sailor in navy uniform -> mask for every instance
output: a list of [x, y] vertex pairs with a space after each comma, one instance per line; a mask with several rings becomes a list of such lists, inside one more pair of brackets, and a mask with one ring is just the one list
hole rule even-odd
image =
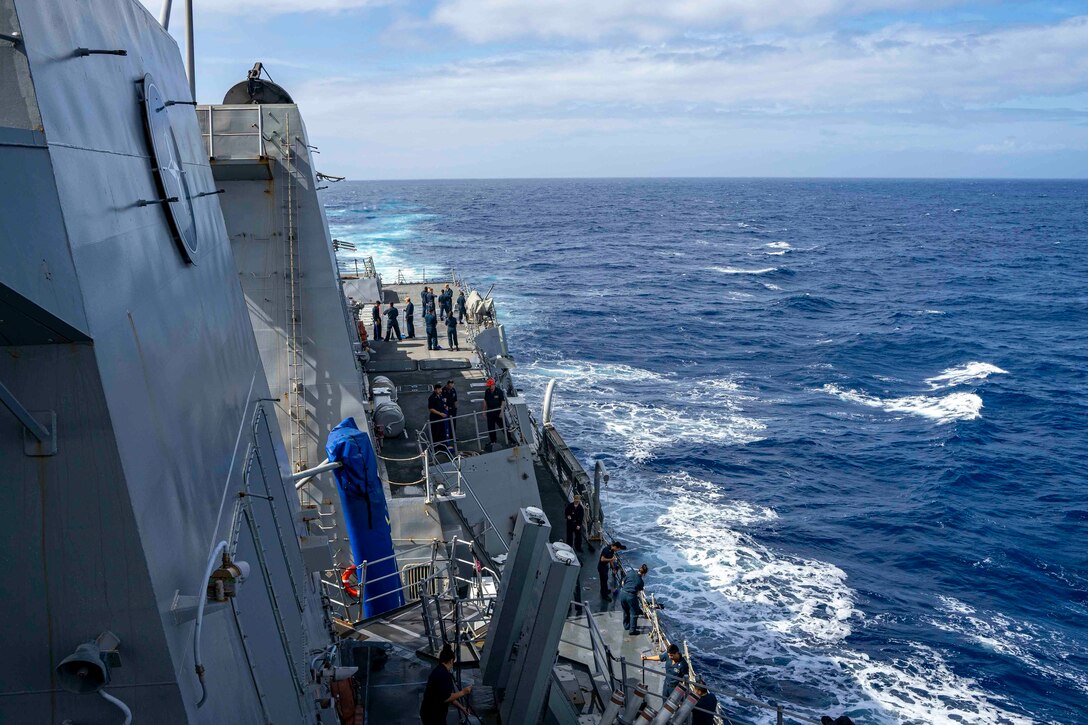
[[407, 299], [407, 303], [404, 310], [406, 317], [406, 337], [412, 340], [415, 336], [414, 331], [414, 313], [415, 307], [410, 297]]

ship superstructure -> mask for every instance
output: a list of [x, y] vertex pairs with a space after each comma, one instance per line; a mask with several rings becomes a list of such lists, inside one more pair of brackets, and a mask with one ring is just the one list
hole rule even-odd
[[[10, 516], [3, 545], [5, 640], [17, 654], [0, 664], [0, 722], [14, 723], [127, 721], [165, 723], [336, 722], [415, 723], [422, 686], [442, 646], [455, 647], [457, 680], [476, 687], [469, 709], [486, 723], [682, 723], [696, 702], [687, 681], [663, 703], [660, 674], [638, 656], [670, 644], [651, 595], [639, 595], [649, 625], [636, 637], [623, 632], [617, 606], [596, 599], [598, 550], [608, 539], [600, 495], [608, 474], [599, 463], [589, 476], [551, 421], [552, 386], [537, 417], [517, 385], [517, 366], [492, 299], [455, 275], [385, 284], [371, 262], [339, 267], [318, 191], [321, 182], [300, 110], [286, 90], [262, 78], [260, 63], [216, 105], [195, 107], [177, 45], [160, 23], [135, 0], [0, 0], [0, 403], [1, 503]], [[428, 350], [419, 309], [414, 340], [368, 340], [371, 305], [421, 303], [423, 288], [447, 286], [469, 299], [459, 349]], [[428, 419], [427, 399], [435, 383], [453, 383], [461, 405], [445, 436]], [[578, 554], [562, 543], [564, 509], [576, 494], [585, 501], [589, 551]], [[506, 402], [497, 431], [480, 405], [488, 379], [503, 391]]]

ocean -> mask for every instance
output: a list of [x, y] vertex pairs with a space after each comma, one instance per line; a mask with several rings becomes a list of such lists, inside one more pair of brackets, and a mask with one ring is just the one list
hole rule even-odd
[[[586, 467], [601, 459], [612, 475], [605, 497], [609, 531], [632, 547], [626, 561], [649, 563], [648, 587], [666, 604], [665, 618], [687, 635], [697, 670], [713, 684], [817, 714], [847, 712], [860, 723], [1083, 723], [1088, 713], [1088, 183], [1060, 181], [784, 180], [533, 180], [339, 183], [322, 192], [334, 237], [357, 244], [357, 257], [373, 256], [384, 279], [458, 274], [493, 292], [517, 365], [516, 378], [538, 406], [548, 379], [558, 380], [555, 421]], [[766, 724], [774, 718], [741, 708], [741, 716]]]

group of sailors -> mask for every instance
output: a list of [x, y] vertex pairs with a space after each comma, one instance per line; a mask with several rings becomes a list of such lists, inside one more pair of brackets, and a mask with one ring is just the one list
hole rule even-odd
[[[420, 296], [428, 350], [440, 350], [438, 339], [438, 324], [443, 321], [446, 327], [448, 348], [460, 351], [457, 330], [458, 325], [463, 324], [467, 317], [467, 304], [464, 292], [460, 291], [454, 301], [454, 293], [448, 284], [437, 295], [431, 287], [424, 287]], [[415, 338], [415, 306], [411, 297], [407, 297], [404, 309], [406, 328], [406, 335], [402, 335], [399, 323], [400, 312], [397, 308], [395, 302], [389, 303], [383, 312], [380, 302], [374, 302], [371, 311], [373, 330], [373, 337], [375, 341], [382, 339], [384, 316], [384, 341], [396, 341]]]
[[[456, 433], [456, 423], [458, 394], [453, 380], [448, 380], [444, 386], [435, 382], [427, 402], [431, 441], [436, 447], [442, 446], [452, 451]], [[498, 430], [503, 430], [505, 436], [509, 435], [505, 431], [504, 413], [506, 405], [506, 395], [493, 378], [487, 378], [482, 404], [482, 409], [485, 414], [490, 446], [498, 442]]]

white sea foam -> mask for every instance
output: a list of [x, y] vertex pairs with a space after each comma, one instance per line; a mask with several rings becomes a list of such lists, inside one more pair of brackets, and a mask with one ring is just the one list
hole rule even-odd
[[[740, 405], [754, 399], [738, 392], [738, 384], [733, 378], [688, 379], [621, 364], [604, 364], [564, 360], [555, 363], [530, 365], [520, 371], [528, 382], [542, 389], [548, 379], [558, 379], [563, 415], [578, 418], [581, 425], [591, 430], [604, 430], [615, 440], [622, 442], [625, 456], [632, 461], [645, 461], [681, 441], [709, 442], [724, 445], [735, 445], [759, 440], [765, 424], [744, 414]], [[650, 396], [659, 399], [677, 399], [682, 405], [657, 405], [641, 401]]]
[[[586, 450], [612, 454], [611, 483], [605, 492], [610, 525], [620, 537], [661, 564], [650, 575], [649, 589], [667, 604], [666, 617], [688, 634], [697, 663], [706, 654], [719, 658], [733, 675], [727, 684], [748, 694], [766, 697], [766, 682], [823, 693], [822, 711], [851, 710], [873, 725], [970, 722], [985, 725], [1025, 725], [1029, 720], [1010, 713], [971, 680], [957, 676], [938, 652], [914, 646], [905, 657], [875, 660], [850, 648], [847, 637], [865, 621], [843, 571], [830, 563], [786, 554], [762, 546], [755, 536], [761, 527], [775, 526], [780, 515], [773, 509], [733, 498], [722, 485], [682, 471], [663, 476], [649, 475], [643, 463], [681, 440], [703, 440], [731, 446], [757, 439], [764, 424], [744, 413], [752, 398], [740, 376], [694, 379], [623, 365], [562, 361], [525, 366], [518, 377], [539, 392], [548, 378], [560, 378], [560, 403], [556, 411], [565, 432]], [[639, 397], [650, 394], [676, 401], [676, 408], [645, 405]], [[774, 716], [753, 713], [756, 724], [771, 725]]]
[[778, 267], [772, 267], [757, 269], [746, 269], [731, 267], [723, 267], [715, 266], [708, 269], [712, 271], [724, 274], [745, 274], [758, 275], [765, 274], [777, 271]]
[[[886, 725], [905, 723], [979, 723], [987, 725], [1022, 725], [1031, 721], [1006, 711], [970, 679], [956, 676], [939, 652], [919, 645], [907, 657], [878, 662], [845, 644], [854, 628], [864, 625], [865, 618], [856, 606], [856, 593], [848, 587], [846, 573], [829, 563], [779, 553], [760, 545], [746, 529], [773, 523], [779, 515], [771, 509], [725, 498], [719, 486], [683, 471], [653, 480], [640, 480], [635, 469], [622, 478], [624, 490], [608, 492], [608, 507], [628, 542], [654, 552], [664, 564], [650, 574], [648, 589], [667, 604], [666, 617], [679, 623], [690, 635], [696, 659], [707, 653], [721, 659], [732, 673], [729, 686], [758, 696], [767, 682], [819, 691], [831, 699], [823, 711], [849, 708], [865, 722]], [[754, 714], [758, 724], [772, 723], [774, 715]]]
[[791, 245], [787, 242], [781, 241], [767, 243], [765, 246], [776, 249], [790, 249]]
[[823, 385], [822, 390], [843, 400], [875, 408], [879, 408], [892, 413], [904, 413], [929, 418], [943, 424], [961, 420], [972, 420], [980, 417], [983, 405], [981, 397], [974, 393], [959, 392], [941, 396], [932, 396], [920, 395], [895, 398], [881, 398], [852, 390], [845, 390], [834, 384]]
[[1008, 372], [988, 362], [969, 362], [962, 365], [946, 369], [938, 375], [924, 380], [934, 390], [983, 381], [991, 375], [1000, 374], [1006, 374]]

